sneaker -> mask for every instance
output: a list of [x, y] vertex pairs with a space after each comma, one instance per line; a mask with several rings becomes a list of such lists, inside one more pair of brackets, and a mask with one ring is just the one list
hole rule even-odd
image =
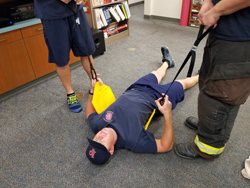
[[69, 109], [73, 112], [77, 113], [81, 111], [82, 109], [82, 108], [75, 94], [70, 94], [72, 95], [67, 96], [67, 100], [69, 107]]
[[163, 57], [162, 58], [162, 62], [167, 62], [169, 67], [168, 68], [174, 67], [175, 65], [174, 60], [173, 60], [167, 47], [163, 46], [162, 48], [161, 46], [161, 50]]

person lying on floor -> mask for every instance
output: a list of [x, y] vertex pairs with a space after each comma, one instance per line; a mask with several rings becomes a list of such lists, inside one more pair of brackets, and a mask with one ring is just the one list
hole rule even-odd
[[[162, 104], [160, 102], [162, 96], [168, 89], [171, 83], [160, 85], [161, 81], [165, 75], [167, 69], [173, 67], [175, 65], [167, 47], [161, 47], [163, 58], [161, 67], [147, 75], [141, 78], [133, 84], [113, 103], [105, 110], [98, 115], [92, 103], [92, 95], [89, 95], [86, 108], [86, 117], [92, 131], [96, 134], [92, 140], [88, 138], [89, 146], [87, 147], [86, 154], [87, 158], [94, 164], [104, 164], [114, 152], [116, 150], [125, 148], [134, 152], [143, 153], [161, 153], [170, 151], [173, 146], [174, 135], [171, 110], [176, 107], [177, 103], [183, 101], [184, 97], [184, 90], [185, 90], [195, 85], [198, 81], [198, 76], [199, 75], [184, 79], [175, 81], [168, 92]], [[161, 139], [156, 139], [152, 133], [146, 131], [144, 127], [153, 111], [156, 107], [158, 108], [156, 113], [164, 116], [164, 130]], [[92, 85], [90, 93], [93, 93], [96, 81], [92, 79]], [[99, 84], [103, 84], [102, 80], [98, 78]]]

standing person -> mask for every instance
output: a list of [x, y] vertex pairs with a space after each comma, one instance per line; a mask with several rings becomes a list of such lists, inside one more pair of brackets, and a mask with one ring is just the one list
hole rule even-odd
[[191, 159], [201, 157], [208, 159], [219, 157], [225, 148], [226, 144], [228, 140], [241, 104], [244, 104], [250, 93], [250, 6], [250, 0], [204, 0], [202, 7], [198, 16], [201, 23], [207, 28], [213, 25], [215, 26], [208, 38], [204, 52], [203, 61], [200, 69], [198, 105], [198, 119], [194, 117], [188, 117], [184, 124], [198, 132], [194, 141], [195, 142], [178, 144], [174, 147], [175, 153], [181, 157]]
[[[93, 105], [92, 104], [92, 95], [89, 96], [86, 108], [86, 114], [91, 130], [96, 134], [93, 140], [89, 139], [89, 145], [86, 151], [87, 158], [94, 164], [104, 164], [114, 152], [114, 150], [125, 149], [140, 153], [161, 153], [170, 151], [173, 147], [174, 133], [172, 121], [172, 108], [175, 108], [178, 102], [181, 102], [184, 98], [184, 90], [194, 86], [198, 81], [198, 75], [181, 80], [175, 81], [169, 91], [162, 105], [160, 103], [161, 98], [163, 93], [167, 91], [171, 83], [160, 85], [161, 80], [165, 75], [167, 69], [173, 67], [174, 63], [166, 47], [162, 47], [163, 63], [160, 68], [141, 78], [133, 84], [113, 103], [105, 110], [101, 113], [97, 114]], [[155, 139], [154, 135], [144, 129], [144, 127], [153, 111], [156, 107], [158, 108], [157, 113], [163, 114], [165, 120], [164, 123], [164, 130], [161, 139]], [[92, 86], [90, 92], [94, 92], [95, 80], [92, 80]], [[100, 84], [102, 84], [102, 82], [98, 77]]]
[[[69, 108], [72, 112], [80, 112], [82, 108], [76, 96], [71, 84], [71, 71], [68, 63], [69, 61], [69, 53], [71, 48], [76, 57], [81, 57], [82, 66], [87, 73], [91, 81], [92, 80], [89, 63], [88, 56], [94, 66], [92, 54], [95, 52], [95, 47], [92, 36], [91, 30], [84, 11], [83, 8], [84, 5], [82, 0], [34, 0], [35, 12], [35, 16], [41, 19], [43, 25], [43, 29], [45, 41], [47, 45], [49, 53], [49, 63], [55, 63], [57, 73], [66, 91], [67, 95], [67, 100]], [[79, 27], [75, 27], [75, 31], [72, 31], [74, 25], [76, 21], [75, 13], [77, 5], [80, 5], [79, 14], [80, 23], [81, 31]]]

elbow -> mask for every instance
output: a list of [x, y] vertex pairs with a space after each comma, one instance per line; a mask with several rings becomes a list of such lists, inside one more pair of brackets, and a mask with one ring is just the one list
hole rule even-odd
[[172, 141], [166, 148], [166, 151], [164, 152], [168, 152], [172, 150], [173, 149], [173, 145], [174, 145]]
[[89, 113], [86, 109], [85, 116], [86, 114], [86, 119], [88, 119], [88, 118], [91, 113]]
[[169, 142], [168, 144], [164, 143], [163, 143], [159, 140], [157, 147], [157, 152], [159, 153], [163, 153], [168, 152], [172, 150], [174, 143], [173, 145], [173, 141]]

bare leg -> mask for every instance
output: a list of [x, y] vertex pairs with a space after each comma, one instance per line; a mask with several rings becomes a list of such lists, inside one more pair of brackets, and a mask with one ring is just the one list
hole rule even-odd
[[[67, 93], [68, 94], [70, 94], [74, 92], [73, 88], [72, 90], [71, 79], [71, 71], [69, 65], [67, 65], [63, 67], [58, 67], [56, 64], [56, 70], [59, 77], [63, 85], [64, 86]], [[87, 56], [85, 57], [81, 57], [81, 59], [82, 65], [84, 69], [88, 75], [91, 81], [92, 77], [90, 71], [90, 67], [88, 58]], [[94, 63], [92, 55], [90, 57], [91, 62], [92, 62], [94, 68]]]
[[177, 80], [176, 81], [180, 82], [183, 86], [184, 91], [185, 90], [190, 88], [194, 86], [198, 81], [199, 75], [197, 75], [195, 76], [189, 77], [185, 79]]
[[[88, 56], [84, 56], [86, 57], [81, 57], [81, 59], [82, 65], [84, 69], [88, 75], [91, 81], [92, 79], [92, 78], [90, 70], [90, 66]], [[94, 63], [92, 55], [89, 56], [93, 66], [94, 68]]]
[[158, 83], [159, 84], [164, 77], [166, 73], [166, 71], [168, 67], [168, 66], [167, 62], [163, 62], [163, 63], [160, 68], [159, 68], [155, 71], [150, 72], [152, 73], [157, 77]]
[[74, 92], [72, 88], [71, 81], [71, 71], [69, 65], [67, 65], [63, 67], [58, 67], [56, 64], [56, 70], [59, 77], [63, 85], [64, 86], [67, 93], [68, 94], [70, 94]]

